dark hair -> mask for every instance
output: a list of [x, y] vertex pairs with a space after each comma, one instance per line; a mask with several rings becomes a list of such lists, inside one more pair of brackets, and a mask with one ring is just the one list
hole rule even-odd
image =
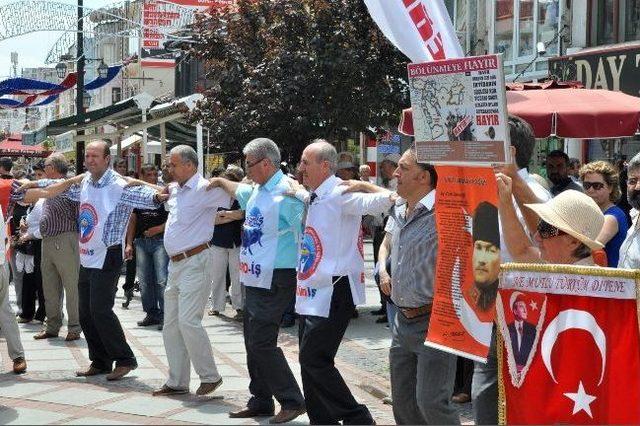
[[1, 157], [0, 160], [0, 167], [4, 168], [7, 172], [10, 172], [12, 170], [13, 166], [13, 160], [9, 157]]
[[550, 158], [564, 158], [566, 166], [570, 165], [570, 159], [568, 155], [563, 151], [559, 150], [555, 150], [550, 152], [547, 154], [547, 159]]
[[579, 159], [575, 158], [570, 158], [570, 166], [573, 167], [580, 166], [581, 162]]
[[119, 158], [115, 160], [114, 161], [114, 167], [124, 165], [126, 168], [127, 164], [127, 160], [123, 158]]
[[33, 164], [32, 168], [35, 173], [36, 170], [40, 171], [44, 171], [44, 160], [40, 160]]
[[510, 132], [510, 144], [516, 148], [516, 164], [519, 169], [525, 168], [529, 165], [536, 143], [535, 137], [531, 126], [525, 121], [519, 117], [509, 114], [508, 121]]
[[132, 170], [130, 170], [125, 173], [125, 175], [128, 177], [132, 177], [136, 179], [139, 179], [139, 177], [138, 173]]
[[435, 167], [432, 164], [428, 163], [419, 162], [417, 158], [417, 154], [416, 149], [414, 145], [409, 148], [410, 155], [411, 154], [419, 167], [423, 170], [428, 172], [430, 177], [431, 185], [434, 190], [437, 186], [437, 182], [438, 178]]

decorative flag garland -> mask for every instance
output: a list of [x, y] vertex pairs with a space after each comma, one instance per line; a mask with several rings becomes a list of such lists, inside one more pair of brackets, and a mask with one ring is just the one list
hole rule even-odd
[[[71, 73], [59, 84], [51, 83], [37, 80], [22, 78], [14, 78], [5, 80], [0, 83], [0, 96], [8, 95], [21, 96], [27, 96], [24, 100], [20, 101], [10, 98], [4, 98], [0, 97], [0, 108], [7, 108], [14, 109], [46, 105], [56, 100], [60, 94], [76, 86], [77, 80], [77, 73]], [[120, 71], [123, 66], [119, 65], [109, 67], [106, 78], [98, 77], [84, 86], [86, 90], [95, 90], [104, 86], [114, 79]], [[46, 98], [36, 103], [37, 99], [46, 96]]]

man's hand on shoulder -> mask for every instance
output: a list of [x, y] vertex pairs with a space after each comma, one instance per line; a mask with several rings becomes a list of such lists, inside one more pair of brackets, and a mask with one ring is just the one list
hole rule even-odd
[[207, 191], [209, 191], [216, 188], [222, 188], [223, 186], [223, 180], [225, 179], [218, 177], [214, 177], [209, 179], [209, 184], [207, 188]]
[[17, 180], [20, 185], [16, 190], [18, 192], [23, 192], [29, 189], [37, 188], [38, 186], [38, 182], [37, 180], [33, 181], [26, 179]]

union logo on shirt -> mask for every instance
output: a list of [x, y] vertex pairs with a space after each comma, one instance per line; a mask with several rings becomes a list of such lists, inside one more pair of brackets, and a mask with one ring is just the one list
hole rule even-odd
[[91, 240], [93, 236], [95, 228], [98, 223], [98, 215], [96, 210], [92, 205], [87, 203], [80, 204], [78, 223], [80, 231], [80, 235], [79, 239], [80, 243], [86, 243]]
[[306, 227], [302, 239], [299, 264], [298, 279], [305, 280], [312, 276], [315, 272], [323, 256], [323, 248], [319, 237], [315, 229], [311, 227]]
[[261, 212], [257, 207], [253, 207], [248, 213], [242, 229], [242, 248], [241, 250], [243, 254], [248, 254], [253, 255], [251, 248], [256, 243], [262, 247], [261, 239], [263, 235], [263, 229], [264, 218]]

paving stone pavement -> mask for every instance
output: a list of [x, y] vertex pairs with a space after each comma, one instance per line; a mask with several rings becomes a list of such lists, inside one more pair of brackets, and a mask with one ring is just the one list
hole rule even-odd
[[[62, 328], [59, 339], [35, 341], [32, 336], [41, 329], [40, 323], [20, 324], [21, 334], [28, 364], [28, 372], [20, 377], [11, 373], [11, 361], [8, 356], [5, 339], [0, 337], [0, 356], [4, 373], [0, 374], [0, 424], [266, 424], [268, 419], [228, 419], [228, 412], [243, 407], [249, 397], [248, 387], [249, 383], [241, 324], [230, 318], [236, 313], [229, 308], [220, 316], [205, 316], [204, 325], [210, 338], [218, 367], [225, 382], [211, 397], [198, 397], [193, 393], [199, 384], [198, 377], [192, 369], [191, 394], [171, 397], [151, 397], [150, 392], [163, 384], [168, 370], [161, 332], [154, 327], [138, 327], [136, 322], [144, 318], [138, 293], [127, 310], [122, 308], [122, 291], [118, 292], [114, 310], [119, 317], [128, 340], [138, 360], [139, 368], [120, 381], [108, 383], [103, 376], [92, 378], [75, 378], [74, 371], [89, 365], [86, 341], [64, 342], [66, 328]], [[358, 400], [368, 406], [378, 424], [394, 424], [391, 406], [383, 403], [383, 398], [390, 394], [388, 365], [389, 331], [383, 325], [374, 323], [375, 317], [369, 314], [379, 300], [375, 285], [371, 279], [372, 261], [370, 242], [366, 247], [368, 305], [362, 307], [360, 317], [352, 321], [335, 362]], [[298, 359], [297, 326], [282, 331], [279, 341], [297, 379], [301, 383]], [[470, 403], [461, 408], [461, 422], [471, 424]], [[308, 418], [302, 415], [291, 424], [308, 424]]]

